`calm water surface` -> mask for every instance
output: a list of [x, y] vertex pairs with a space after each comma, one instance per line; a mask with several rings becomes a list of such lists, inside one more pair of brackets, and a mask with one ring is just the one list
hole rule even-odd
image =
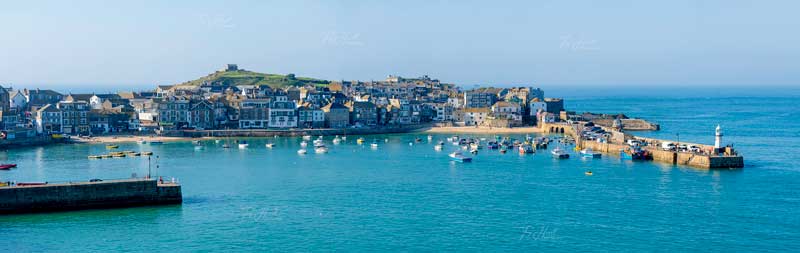
[[[171, 206], [0, 216], [0, 249], [12, 252], [45, 251], [107, 251], [111, 250], [148, 251], [251, 251], [256, 249], [275, 251], [371, 251], [403, 249], [417, 251], [578, 251], [601, 250], [628, 251], [656, 250], [669, 251], [768, 251], [795, 250], [800, 248], [800, 128], [797, 97], [743, 98], [737, 97], [669, 98], [594, 98], [567, 99], [570, 110], [621, 113], [661, 122], [663, 131], [640, 133], [644, 135], [713, 144], [713, 128], [720, 122], [725, 132], [725, 142], [731, 142], [747, 158], [745, 170], [702, 170], [656, 163], [636, 163], [609, 156], [592, 160], [579, 159], [555, 160], [545, 152], [532, 155], [502, 154], [484, 149], [472, 163], [450, 163], [445, 154], [455, 146], [438, 153], [428, 141], [409, 147], [408, 142], [425, 134], [367, 136], [367, 141], [389, 139], [376, 150], [355, 144], [356, 136], [349, 136], [346, 144], [332, 146], [329, 154], [297, 155], [300, 138], [252, 139], [249, 150], [225, 149], [212, 141], [204, 142], [205, 150], [195, 150], [189, 142], [168, 143], [160, 146], [125, 144], [119, 150], [152, 150], [159, 156], [157, 174], [178, 178], [183, 185], [184, 205]], [[86, 155], [107, 152], [102, 145], [64, 145], [0, 152], [0, 161], [18, 163], [20, 168], [0, 172], [1, 180], [42, 181], [84, 180], [94, 178], [120, 178], [147, 174], [147, 158], [87, 160]], [[276, 142], [274, 150], [263, 147], [266, 142]], [[594, 170], [594, 176], [584, 176], [586, 169]], [[434, 135], [434, 140], [445, 139], [446, 135]]]

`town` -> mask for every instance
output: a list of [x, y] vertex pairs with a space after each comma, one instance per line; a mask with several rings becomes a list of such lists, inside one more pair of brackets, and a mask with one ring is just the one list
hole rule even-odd
[[[0, 88], [0, 98], [2, 109], [2, 124], [5, 140], [32, 138], [44, 138], [48, 136], [91, 136], [111, 134], [161, 134], [187, 130], [249, 129], [374, 129], [431, 124], [439, 126], [482, 126], [502, 128], [507, 127], [532, 126], [540, 122], [557, 122], [564, 108], [563, 99], [545, 97], [541, 89], [531, 87], [463, 89], [428, 77], [410, 78], [390, 76], [385, 81], [329, 81], [295, 77], [292, 73], [284, 76], [257, 73], [241, 69], [235, 64], [229, 64], [222, 69], [204, 78], [176, 85], [161, 85], [150, 91], [120, 92], [113, 94], [63, 94], [53, 90]], [[277, 78], [274, 83], [267, 82]]]

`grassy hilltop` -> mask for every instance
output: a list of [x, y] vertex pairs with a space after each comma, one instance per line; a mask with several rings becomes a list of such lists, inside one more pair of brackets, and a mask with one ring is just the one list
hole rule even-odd
[[298, 87], [306, 85], [323, 86], [330, 84], [330, 81], [304, 77], [296, 77], [292, 74], [285, 75], [275, 74], [267, 74], [244, 70], [237, 70], [235, 71], [218, 71], [201, 78], [179, 84], [181, 86], [199, 86], [206, 82], [213, 84], [221, 84], [237, 86], [238, 85], [266, 85], [272, 88], [284, 88], [292, 86]]

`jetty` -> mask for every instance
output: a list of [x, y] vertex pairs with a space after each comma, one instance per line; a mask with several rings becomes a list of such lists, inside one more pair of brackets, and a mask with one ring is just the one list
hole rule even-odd
[[182, 204], [182, 196], [180, 184], [173, 182], [166, 182], [150, 178], [133, 178], [106, 181], [96, 180], [85, 182], [39, 183], [18, 183], [14, 185], [0, 186], [0, 214], [47, 212], [88, 209], [111, 208], [156, 205]]
[[[642, 137], [629, 134], [622, 131], [621, 124], [617, 123], [615, 127], [597, 126], [604, 131], [603, 138], [586, 138], [586, 126], [592, 122], [576, 122], [541, 123], [540, 126], [544, 133], [552, 133], [568, 135], [573, 137], [577, 148], [581, 149], [590, 148], [595, 151], [615, 155], [620, 155], [621, 151], [636, 148], [646, 151], [650, 158], [654, 161], [705, 169], [735, 169], [744, 167], [744, 158], [730, 146], [722, 146], [722, 135], [721, 128], [717, 126], [714, 146], [708, 145]], [[682, 150], [680, 146], [694, 147], [696, 150]], [[673, 143], [675, 148], [663, 148], [665, 144]]]

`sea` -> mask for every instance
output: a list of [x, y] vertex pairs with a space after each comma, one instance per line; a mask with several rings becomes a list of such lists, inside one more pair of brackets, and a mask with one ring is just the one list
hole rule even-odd
[[[359, 251], [558, 252], [601, 251], [628, 252], [652, 251], [673, 252], [695, 251], [730, 252], [796, 251], [800, 247], [800, 93], [797, 89], [753, 86], [749, 88], [732, 87], [657, 89], [638, 87], [607, 89], [549, 89], [554, 96], [564, 97], [568, 111], [583, 112], [622, 113], [661, 124], [661, 130], [633, 134], [713, 145], [715, 126], [722, 126], [724, 144], [730, 144], [745, 157], [745, 168], [712, 170], [653, 162], [631, 162], [608, 154], [599, 159], [583, 159], [574, 153], [570, 159], [556, 160], [547, 152], [525, 155], [482, 149], [471, 163], [452, 162], [446, 155], [459, 147], [447, 144], [442, 152], [432, 146], [450, 135], [419, 133], [347, 137], [343, 144], [333, 145], [330, 137], [325, 137], [330, 153], [298, 155], [301, 138], [240, 138], [202, 141], [203, 149], [196, 149], [191, 142], [170, 142], [160, 145], [121, 143], [119, 150], [152, 151], [156, 154], [149, 159], [145, 157], [90, 160], [86, 156], [109, 152], [100, 144], [56, 145], [5, 150], [0, 152], [1, 163], [18, 163], [18, 168], [0, 172], [0, 181], [41, 181], [56, 182], [124, 178], [149, 173], [182, 183], [184, 204], [178, 205], [0, 216], [0, 250], [7, 252], [148, 252]], [[380, 143], [376, 149], [355, 143], [359, 137]], [[462, 134], [462, 137], [495, 139], [495, 134]], [[250, 142], [248, 149], [236, 149], [235, 140]], [[275, 148], [266, 148], [265, 143], [275, 143]], [[229, 142], [233, 149], [221, 148]]]

